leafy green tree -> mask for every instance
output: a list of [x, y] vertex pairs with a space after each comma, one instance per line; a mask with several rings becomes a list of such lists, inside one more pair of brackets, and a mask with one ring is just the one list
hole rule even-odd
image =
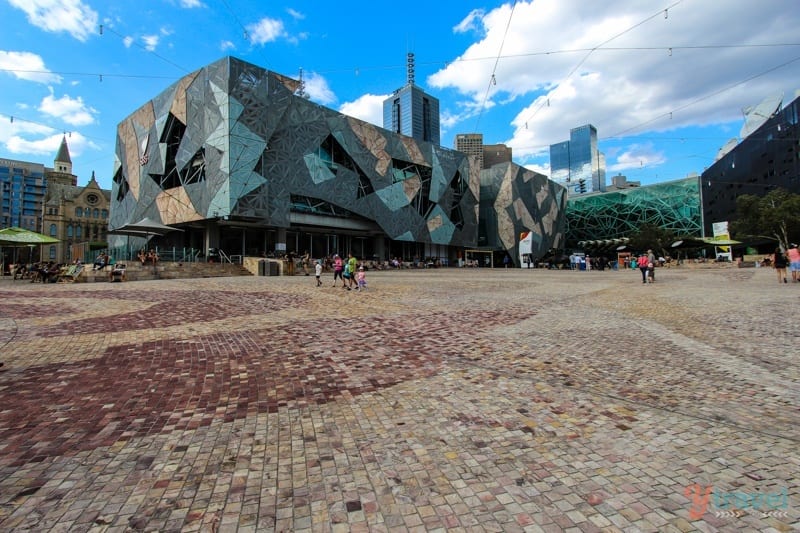
[[737, 211], [736, 220], [731, 223], [731, 230], [737, 239], [743, 236], [768, 236], [776, 239], [783, 249], [787, 249], [790, 242], [797, 242], [800, 238], [800, 195], [791, 193], [784, 189], [779, 188], [771, 191], [764, 196], [746, 195], [739, 196], [736, 201]]
[[659, 252], [663, 256], [669, 255], [669, 250], [672, 243], [679, 239], [672, 230], [667, 229], [651, 224], [643, 224], [636, 233], [629, 236], [630, 240], [628, 246], [635, 250], [641, 250], [652, 249]]

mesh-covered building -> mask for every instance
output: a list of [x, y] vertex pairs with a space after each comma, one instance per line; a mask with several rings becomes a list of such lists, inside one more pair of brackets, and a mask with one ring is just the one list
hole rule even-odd
[[[361, 258], [433, 257], [452, 262], [463, 248], [477, 246], [481, 170], [464, 154], [389, 131], [325, 108], [295, 94], [299, 82], [229, 56], [187, 75], [123, 120], [118, 127], [110, 226], [112, 230], [146, 217], [185, 230], [167, 237], [182, 240], [181, 245], [201, 249], [220, 248], [228, 253], [254, 256], [274, 252], [309, 252], [313, 257], [350, 252]], [[546, 227], [556, 233], [562, 225], [563, 211], [549, 209]], [[550, 185], [534, 194], [515, 192], [544, 206]], [[551, 246], [557, 234], [543, 234], [543, 245]], [[519, 208], [510, 196], [508, 204]]]
[[570, 198], [566, 210], [566, 238], [568, 246], [577, 246], [578, 242], [589, 241], [614, 240], [634, 234], [645, 224], [668, 229], [681, 236], [701, 237], [703, 229], [700, 184], [700, 177], [692, 177], [643, 187], [639, 187], [604, 193]]

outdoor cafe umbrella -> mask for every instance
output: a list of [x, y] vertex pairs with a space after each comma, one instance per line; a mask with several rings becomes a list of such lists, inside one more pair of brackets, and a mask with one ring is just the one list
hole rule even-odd
[[183, 229], [172, 227], [153, 220], [147, 217], [137, 222], [126, 224], [118, 228], [109, 230], [107, 234], [121, 235], [139, 237], [144, 237], [148, 242], [152, 236], [162, 236], [170, 232], [175, 231], [183, 232]]
[[[0, 228], [0, 248], [5, 247], [18, 247], [51, 244], [59, 242], [58, 239], [26, 229], [17, 227]], [[5, 259], [5, 255], [1, 255], [3, 263]], [[1, 268], [5, 271], [5, 263]]]

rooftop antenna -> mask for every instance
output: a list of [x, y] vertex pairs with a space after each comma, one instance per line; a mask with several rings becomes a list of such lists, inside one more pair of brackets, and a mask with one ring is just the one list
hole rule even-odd
[[304, 68], [300, 67], [299, 72], [299, 86], [297, 90], [297, 95], [304, 98], [309, 98], [310, 96], [305, 90], [305, 83], [303, 75], [303, 69]]
[[407, 85], [411, 86], [415, 85], [414, 57], [414, 52], [407, 52]]

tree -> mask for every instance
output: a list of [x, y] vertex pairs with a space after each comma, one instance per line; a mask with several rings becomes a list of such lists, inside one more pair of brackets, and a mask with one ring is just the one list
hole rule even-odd
[[643, 224], [636, 233], [631, 235], [628, 246], [636, 250], [645, 250], [651, 248], [659, 251], [662, 256], [667, 255], [672, 243], [679, 239], [672, 230], [667, 229], [651, 224]]
[[731, 230], [736, 235], [759, 236], [765, 236], [774, 237], [785, 251], [788, 247], [790, 242], [797, 242], [800, 238], [800, 195], [791, 193], [784, 189], [778, 188], [771, 191], [764, 196], [746, 195], [739, 196], [736, 201], [737, 212], [736, 220], [731, 223]]

